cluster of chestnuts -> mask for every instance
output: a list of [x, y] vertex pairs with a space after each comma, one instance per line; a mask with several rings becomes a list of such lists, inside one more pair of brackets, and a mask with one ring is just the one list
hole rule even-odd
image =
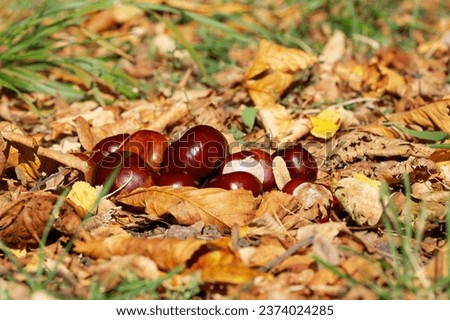
[[94, 146], [94, 152], [89, 161], [93, 167], [92, 185], [100, 185], [105, 183], [109, 177], [113, 177], [111, 191], [121, 189], [128, 192], [138, 187], [163, 186], [181, 187], [179, 186], [212, 187], [227, 189], [234, 189], [243, 188], [251, 191], [255, 197], [264, 192], [277, 188], [273, 167], [275, 156], [283, 159], [291, 179], [281, 190], [294, 195], [296, 187], [305, 182], [310, 182], [316, 179], [318, 170], [316, 162], [312, 155], [299, 144], [280, 149], [271, 154], [261, 149], [254, 148], [229, 154], [227, 141], [224, 135], [216, 129], [207, 125], [199, 125], [192, 127], [182, 134], [178, 140], [171, 142], [161, 133], [150, 130], [141, 130], [131, 134], [120, 134], [103, 139]]

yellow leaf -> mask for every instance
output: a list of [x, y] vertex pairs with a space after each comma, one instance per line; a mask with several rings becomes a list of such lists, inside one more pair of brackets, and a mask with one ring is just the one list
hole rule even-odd
[[371, 186], [372, 187], [378, 189], [381, 187], [381, 183], [380, 181], [371, 179], [362, 174], [358, 173], [354, 173], [353, 176], [356, 179]]
[[237, 254], [233, 253], [225, 249], [208, 252], [199, 258], [197, 262], [192, 266], [191, 270], [201, 270], [202, 278], [203, 281], [209, 283], [223, 283], [242, 284], [251, 281], [256, 277], [263, 274], [262, 272], [250, 269], [250, 268], [242, 263]]
[[92, 209], [94, 205], [98, 195], [96, 189], [88, 183], [84, 181], [77, 181], [73, 186], [67, 197], [69, 199], [76, 205], [82, 208], [85, 213]]
[[21, 168], [24, 174], [27, 181], [37, 180], [39, 177], [39, 170], [41, 166], [41, 162], [37, 155], [35, 153], [25, 156], [25, 153], [19, 155], [19, 162], [18, 167]]
[[335, 135], [338, 130], [340, 126], [339, 124], [340, 120], [340, 111], [333, 109], [327, 109], [322, 111], [315, 117], [310, 117], [311, 122], [313, 127], [311, 130], [312, 135], [318, 138], [326, 139], [331, 137]]

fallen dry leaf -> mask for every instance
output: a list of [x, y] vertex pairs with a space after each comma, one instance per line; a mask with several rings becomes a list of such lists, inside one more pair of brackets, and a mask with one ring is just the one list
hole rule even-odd
[[0, 135], [0, 177], [2, 176], [5, 169], [7, 165], [7, 155], [9, 154], [8, 145], [6, 141]]
[[83, 217], [89, 211], [93, 209], [96, 200], [99, 196], [99, 192], [93, 187], [88, 183], [84, 181], [78, 181], [73, 184], [70, 192], [67, 196], [67, 199], [71, 200], [73, 204], [79, 207], [83, 214], [82, 215]]
[[284, 235], [289, 234], [290, 230], [304, 224], [309, 223], [306, 219], [298, 215], [295, 215], [295, 212], [298, 208], [298, 203], [292, 195], [277, 190], [273, 190], [263, 195], [259, 206], [256, 212], [255, 217], [249, 224], [249, 228], [248, 233], [256, 235], [271, 234]]
[[341, 263], [341, 266], [345, 272], [353, 278], [358, 281], [365, 282], [372, 282], [376, 280], [380, 276], [381, 272], [382, 274], [380, 265], [372, 262], [368, 259], [357, 255], [353, 255]]
[[[270, 132], [274, 138], [284, 139], [289, 134], [291, 139], [298, 139], [309, 131], [309, 125], [298, 120], [294, 120], [288, 111], [282, 106], [276, 103], [278, 99], [293, 82], [295, 73], [312, 65], [317, 62], [317, 58], [314, 56], [301, 50], [288, 48], [275, 44], [263, 39], [260, 43], [258, 52], [252, 65], [247, 71], [245, 75], [246, 86], [263, 122], [266, 132]], [[298, 126], [302, 128], [299, 132], [293, 135], [289, 132]], [[256, 79], [254, 78], [261, 75], [266, 74], [260, 78]]]
[[275, 44], [266, 40], [261, 40], [258, 51], [252, 66], [247, 71], [245, 77], [248, 81], [253, 78], [268, 70], [279, 71], [285, 73], [292, 73], [308, 67], [317, 62], [317, 58], [316, 57], [301, 50], [288, 48]]
[[211, 251], [203, 255], [194, 263], [190, 269], [190, 271], [194, 271], [198, 270], [201, 271], [202, 279], [205, 283], [223, 283], [238, 284], [247, 283], [254, 280], [258, 276], [263, 275], [263, 272], [251, 269], [243, 263], [237, 254], [232, 252], [226, 248], [222, 248], [224, 249]]
[[322, 111], [316, 116], [311, 116], [309, 117], [312, 124], [311, 134], [316, 137], [326, 139], [333, 137], [339, 129], [340, 116], [340, 112], [337, 110], [330, 109], [326, 109]]
[[449, 247], [448, 243], [440, 248], [438, 253], [431, 259], [427, 265], [418, 272], [423, 272], [426, 276], [430, 278], [430, 279], [437, 278], [447, 277], [450, 273], [449, 268]]
[[343, 163], [347, 164], [368, 159], [385, 158], [397, 157], [402, 158], [414, 157], [421, 158], [428, 158], [435, 150], [426, 145], [418, 143], [413, 143], [400, 139], [376, 136], [367, 132], [361, 131], [352, 131], [352, 132], [341, 136], [337, 139], [331, 140], [329, 145], [319, 149], [315, 154], [316, 159], [329, 159], [322, 165], [334, 167]]
[[258, 114], [264, 127], [265, 131], [269, 133], [273, 140], [278, 140], [280, 143], [296, 141], [305, 135], [309, 133], [312, 126], [310, 120], [305, 118], [294, 118], [292, 114], [283, 106], [279, 104], [268, 104], [261, 106], [255, 106], [258, 110]]
[[301, 184], [296, 188], [295, 193], [296, 191], [295, 197], [299, 202], [298, 206], [299, 208], [296, 212], [296, 214], [311, 221], [315, 220], [317, 221], [327, 217], [333, 201], [333, 196], [329, 189], [322, 185], [314, 183], [306, 182]]
[[330, 38], [325, 45], [319, 58], [321, 62], [329, 68], [330, 68], [336, 63], [342, 59], [345, 53], [346, 45], [346, 38], [345, 33], [340, 30], [335, 30], [333, 34]]
[[145, 256], [151, 258], [158, 266], [162, 270], [167, 271], [187, 262], [194, 254], [198, 250], [208, 243], [203, 240], [187, 239], [183, 240], [172, 238], [163, 239], [161, 238], [139, 238], [128, 235], [119, 235], [97, 240], [92, 240], [88, 242], [76, 241], [74, 249], [75, 251], [96, 259], [101, 258], [110, 258], [114, 256], [123, 256], [131, 254], [135, 254]]
[[405, 173], [409, 175], [409, 178], [412, 183], [419, 181], [427, 181], [430, 177], [434, 177], [440, 174], [440, 168], [436, 163], [426, 158], [409, 157], [406, 161], [387, 161], [380, 163], [377, 167], [377, 171], [374, 176], [385, 181], [390, 185], [396, 184], [401, 182]]
[[356, 176], [342, 179], [336, 182], [333, 187], [334, 194], [346, 211], [355, 222], [360, 225], [364, 225], [375, 226], [379, 221], [383, 212], [383, 207], [380, 200], [381, 199], [380, 190], [381, 183], [378, 181], [369, 179], [359, 174]]
[[179, 224], [190, 225], [202, 220], [207, 225], [215, 225], [221, 230], [229, 230], [234, 225], [243, 226], [248, 224], [254, 216], [258, 201], [253, 197], [251, 192], [243, 189], [235, 190], [227, 190], [215, 188], [211, 188], [199, 189], [191, 187], [174, 188], [170, 187], [153, 187], [146, 189], [139, 189], [116, 199], [121, 203], [144, 209], [149, 214], [151, 219], [158, 220], [163, 218], [169, 214], [173, 216]]
[[13, 147], [20, 151], [18, 167], [15, 169], [23, 171], [22, 177], [23, 175], [27, 180], [36, 180], [42, 171], [48, 175], [57, 171], [58, 167], [63, 165], [80, 171], [83, 173], [87, 173], [90, 169], [88, 163], [73, 155], [50, 149], [39, 146], [35, 139], [21, 134], [9, 131], [2, 131], [1, 134], [4, 140], [8, 142]]
[[300, 241], [310, 238], [308, 237], [313, 237], [312, 244], [312, 250], [311, 254], [316, 256], [322, 260], [332, 265], [338, 265], [340, 261], [339, 251], [336, 244], [332, 243], [336, 236], [340, 233], [339, 232], [345, 229], [345, 225], [343, 223], [335, 222], [327, 222], [329, 223], [315, 224], [304, 226], [298, 229], [296, 237], [296, 241]]
[[401, 124], [417, 125], [421, 127], [425, 130], [443, 131], [449, 133], [450, 133], [450, 99], [445, 100], [440, 100], [406, 112], [394, 113], [387, 117], [390, 122], [395, 122]]
[[[0, 209], [0, 239], [8, 246], [12, 248], [30, 248], [38, 246], [44, 231], [51, 218], [55, 205], [59, 198], [59, 196], [51, 194], [47, 192], [31, 192], [22, 195], [17, 199]], [[70, 200], [66, 200], [62, 204], [55, 216], [55, 220], [52, 225], [52, 229], [56, 229], [68, 235], [76, 234], [81, 224], [81, 212], [79, 212], [77, 207], [72, 204]]]

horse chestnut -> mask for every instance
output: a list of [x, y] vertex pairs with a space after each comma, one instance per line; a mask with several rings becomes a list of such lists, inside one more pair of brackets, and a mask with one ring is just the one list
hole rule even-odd
[[156, 131], [150, 130], [139, 130], [132, 134], [122, 145], [118, 150], [123, 150], [132, 152], [137, 154], [147, 162], [152, 169], [159, 172], [162, 161], [164, 152], [168, 146], [168, 141], [166, 137], [160, 133]]
[[288, 193], [292, 195], [296, 195], [298, 193], [299, 187], [301, 184], [309, 182], [310, 181], [302, 178], [297, 178], [291, 180], [286, 183], [282, 190], [283, 192]]
[[107, 137], [101, 140], [95, 145], [93, 149], [94, 153], [90, 159], [94, 164], [99, 163], [103, 157], [109, 154], [118, 150], [131, 135], [127, 133], [121, 133], [123, 134], [112, 135], [114, 136]]
[[296, 144], [287, 147], [283, 149], [280, 149], [274, 152], [271, 156], [273, 161], [277, 157], [281, 157], [285, 163], [291, 179], [300, 178], [309, 181], [314, 181], [317, 177], [318, 169], [317, 164], [312, 154], [300, 145]]
[[135, 153], [124, 151], [118, 151], [107, 155], [95, 166], [93, 174], [92, 183], [94, 185], [102, 185], [109, 179], [114, 179], [111, 187], [111, 191], [114, 191], [122, 187], [124, 192], [129, 192], [139, 187], [149, 187], [153, 185], [157, 177], [157, 175], [145, 161]]
[[170, 172], [162, 175], [158, 177], [157, 181], [157, 185], [162, 186], [166, 186], [179, 187], [186, 186], [199, 187], [199, 182], [191, 175], [185, 172]]
[[204, 187], [211, 188], [220, 188], [230, 190], [234, 190], [242, 188], [248, 190], [252, 192], [254, 197], [256, 197], [262, 193], [263, 189], [262, 184], [258, 178], [251, 174], [247, 172], [233, 172], [231, 173], [219, 175], [208, 182]]
[[272, 160], [270, 154], [260, 149], [253, 149], [245, 150], [228, 155], [225, 159], [220, 169], [220, 174], [225, 174], [233, 172], [247, 172], [252, 174], [258, 178], [261, 182], [263, 187], [263, 191], [269, 191], [275, 188], [276, 186], [274, 174], [272, 168]]
[[187, 130], [178, 140], [171, 143], [164, 154], [163, 167], [163, 172], [186, 172], [190, 174], [196, 179], [201, 179], [208, 176], [220, 166], [227, 154], [227, 140], [221, 132], [211, 126], [205, 125], [197, 125]]

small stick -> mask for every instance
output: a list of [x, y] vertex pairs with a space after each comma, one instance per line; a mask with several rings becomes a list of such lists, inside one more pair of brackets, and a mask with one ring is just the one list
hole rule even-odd
[[311, 236], [298, 242], [292, 246], [288, 248], [285, 252], [271, 261], [265, 266], [258, 268], [258, 271], [267, 272], [271, 271], [272, 269], [283, 261], [290, 256], [294, 254], [301, 248], [306, 247], [312, 244], [314, 237], [315, 236]]

